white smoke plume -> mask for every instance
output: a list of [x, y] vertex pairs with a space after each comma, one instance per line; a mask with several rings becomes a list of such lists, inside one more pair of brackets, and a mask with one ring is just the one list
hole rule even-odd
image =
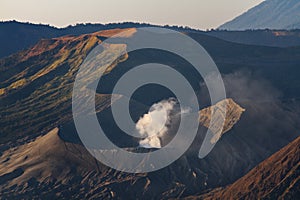
[[144, 139], [143, 139], [139, 142], [141, 147], [148, 148], [161, 148], [161, 138], [166, 134], [168, 130], [168, 126], [170, 125], [171, 117], [170, 119], [171, 112], [174, 108], [174, 107], [177, 103], [177, 101], [173, 98], [169, 98], [171, 99], [161, 101], [152, 105], [148, 113], [143, 115], [144, 116], [140, 118], [136, 124], [136, 128], [137, 130]]

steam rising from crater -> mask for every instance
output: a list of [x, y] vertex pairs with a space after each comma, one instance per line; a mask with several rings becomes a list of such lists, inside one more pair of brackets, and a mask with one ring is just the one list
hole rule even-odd
[[140, 118], [136, 124], [136, 128], [137, 130], [144, 139], [143, 139], [139, 142], [141, 147], [148, 148], [161, 148], [161, 138], [166, 134], [167, 134], [171, 121], [171, 112], [174, 108], [174, 107], [177, 103], [177, 101], [173, 98], [169, 98], [171, 99], [161, 101], [152, 105], [148, 113], [143, 115], [144, 116]]

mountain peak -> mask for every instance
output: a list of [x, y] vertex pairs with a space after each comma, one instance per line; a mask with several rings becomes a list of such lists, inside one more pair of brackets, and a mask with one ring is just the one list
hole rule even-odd
[[243, 14], [228, 22], [220, 26], [219, 29], [235, 30], [258, 29], [295, 29], [300, 28], [300, 0], [284, 0], [286, 1], [278, 0], [267, 0], [256, 6], [252, 8]]

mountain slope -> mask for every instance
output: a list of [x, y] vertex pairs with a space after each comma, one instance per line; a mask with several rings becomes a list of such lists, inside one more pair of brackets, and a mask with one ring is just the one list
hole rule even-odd
[[[48, 131], [58, 125], [71, 119], [71, 102], [73, 82], [80, 65], [91, 49], [101, 42], [100, 37], [107, 37], [121, 31], [121, 29], [116, 29], [112, 31], [107, 31], [97, 32], [93, 34], [77, 36], [68, 36], [52, 39], [42, 40], [33, 47], [0, 61], [1, 66], [0, 71], [2, 75], [0, 78], [0, 96], [1, 100], [0, 107], [2, 108], [1, 115], [6, 117], [0, 121], [2, 129], [0, 136], [2, 138], [1, 143], [5, 143], [13, 135], [14, 138], [19, 138], [20, 134], [25, 135], [41, 131], [46, 128], [44, 131]], [[108, 58], [115, 59], [113, 51], [124, 51], [125, 45], [121, 44], [116, 46], [109, 52], [104, 52], [113, 55]], [[97, 101], [101, 107], [106, 106], [107, 95], [98, 96]], [[126, 57], [117, 59], [116, 64], [127, 58]], [[32, 111], [30, 108], [36, 108]]]
[[297, 0], [266, 0], [260, 4], [241, 15], [231, 21], [224, 24], [219, 27], [219, 29], [235, 30], [258, 29], [295, 29], [300, 28], [299, 23], [300, 25], [300, 2]]
[[[112, 198], [127, 187], [134, 187], [135, 185], [146, 186], [147, 180], [143, 174], [137, 175], [125, 175], [121, 173], [104, 166], [93, 158], [82, 145], [75, 144], [63, 141], [59, 135], [59, 129], [55, 128], [44, 136], [38, 138], [34, 141], [23, 145], [17, 148], [6, 151], [3, 156], [4, 160], [1, 160], [0, 181], [0, 190], [1, 198], [10, 199], [12, 198], [39, 199], [43, 197], [48, 199], [59, 198], [73, 199], [92, 198]], [[114, 184], [119, 184], [119, 188], [115, 188]]]
[[[234, 116], [231, 121], [238, 122], [233, 128], [229, 119], [228, 133], [223, 135], [211, 153], [203, 160], [198, 159], [199, 148], [203, 140], [206, 128], [201, 126], [196, 139], [189, 152], [173, 165], [158, 172], [149, 174], [154, 189], [149, 190], [145, 193], [140, 190], [131, 190], [131, 183], [138, 184], [137, 188], [144, 188], [149, 181], [144, 178], [141, 186], [135, 177], [117, 173], [104, 168], [104, 177], [98, 174], [86, 179], [98, 179], [93, 183], [88, 184], [112, 183], [107, 185], [101, 185], [102, 189], [97, 190], [94, 185], [81, 188], [75, 170], [70, 172], [78, 186], [70, 192], [65, 187], [69, 188], [72, 183], [66, 184], [56, 183], [55, 187], [63, 187], [68, 195], [74, 194], [81, 189], [86, 192], [92, 190], [99, 195], [110, 195], [111, 187], [115, 193], [121, 192], [124, 196], [128, 195], [133, 199], [135, 194], [139, 194], [144, 197], [146, 193], [158, 198], [181, 197], [201, 192], [205, 190], [227, 185], [237, 180], [260, 162], [296, 138], [299, 128], [299, 112], [289, 104], [292, 100], [295, 105], [300, 105], [298, 100], [300, 51], [298, 47], [288, 48], [275, 48], [237, 44], [196, 33], [186, 33], [205, 47], [216, 62], [222, 74], [224, 80], [228, 98], [232, 98], [237, 104], [246, 109], [241, 118], [233, 112], [228, 112]], [[37, 137], [42, 135], [58, 144], [62, 145], [69, 143], [81, 145], [72, 123], [71, 100], [72, 88], [76, 73], [80, 65], [90, 50], [104, 39], [123, 30], [117, 29], [76, 36], [66, 36], [58, 38], [43, 40], [34, 47], [0, 60], [0, 87], [2, 92], [0, 96], [0, 113], [1, 117], [0, 126], [0, 150], [3, 155], [2, 159], [4, 165], [15, 161], [7, 159], [6, 149], [13, 151], [21, 147], [30, 148], [27, 144]], [[150, 50], [131, 52], [120, 59], [115, 58], [115, 51], [126, 51], [126, 44], [114, 44], [112, 50], [101, 52], [109, 59], [118, 60], [113, 66], [109, 66], [103, 62], [99, 68], [103, 70], [109, 68], [98, 85], [96, 101], [99, 123], [104, 125], [105, 133], [111, 137], [113, 142], [122, 147], [137, 146], [132, 139], [126, 138], [126, 134], [120, 130], [114, 122], [110, 109], [112, 89], [116, 82], [122, 75], [133, 67], [145, 63], [156, 62], [171, 66], [185, 76], [198, 94], [201, 108], [209, 107], [210, 102], [201, 102], [209, 96], [205, 91], [205, 85], [201, 76], [194, 72], [191, 65], [171, 54]], [[170, 92], [154, 87], [152, 92], [147, 90], [139, 95], [133, 95], [133, 101], [130, 107], [132, 117], [135, 121], [145, 114], [153, 103], [170, 97]], [[13, 173], [5, 168], [8, 173], [3, 173], [0, 181], [6, 182], [12, 178], [22, 177], [24, 170], [14, 169]], [[53, 182], [38, 184], [33, 180], [19, 188], [20, 191], [32, 184], [50, 193], [53, 187]], [[120, 177], [130, 177], [130, 181], [124, 182], [112, 182], [108, 181]], [[50, 133], [52, 139], [48, 138], [46, 133], [59, 126], [59, 136]], [[5, 194], [12, 195], [15, 185], [4, 189]], [[54, 160], [56, 156], [55, 150], [49, 149], [51, 153]], [[16, 151], [17, 156], [23, 157], [22, 151]], [[125, 36], [131, 37], [137, 30], [133, 28], [130, 35]], [[40, 192], [41, 190], [30, 188], [30, 192]], [[65, 154], [64, 149], [59, 145], [58, 150]], [[248, 70], [250, 73], [240, 73], [241, 69]], [[211, 109], [207, 109], [203, 114], [208, 114]], [[206, 125], [208, 121], [204, 120], [202, 125]], [[66, 169], [72, 169], [78, 165]]]
[[[257, 166], [244, 176], [235, 182], [231, 185], [222, 189], [217, 189], [210, 192], [195, 199], [258, 199], [258, 198], [265, 199], [297, 199], [300, 195], [300, 136], [298, 138], [264, 161]], [[195, 198], [190, 197], [189, 199], [194, 199]]]

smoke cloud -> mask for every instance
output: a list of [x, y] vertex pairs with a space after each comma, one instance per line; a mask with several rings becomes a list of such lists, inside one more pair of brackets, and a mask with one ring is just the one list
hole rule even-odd
[[[225, 85], [227, 97], [231, 98], [241, 106], [246, 109], [241, 118], [230, 132], [227, 133], [217, 144], [207, 158], [201, 160], [201, 165], [204, 173], [209, 174], [208, 185], [215, 184], [220, 185], [220, 182], [214, 182], [214, 180], [229, 180], [233, 182], [246, 173], [260, 162], [292, 141], [299, 136], [299, 117], [290, 103], [285, 103], [286, 100], [283, 93], [280, 88], [276, 88], [274, 83], [271, 78], [264, 77], [260, 72], [246, 70], [239, 70], [229, 74], [221, 74]], [[202, 105], [206, 106], [210, 105], [210, 101], [208, 92], [205, 83], [201, 83], [201, 90], [199, 94]], [[205, 135], [205, 130], [201, 130], [199, 138], [196, 138], [191, 154], [198, 153], [199, 148]], [[210, 77], [204, 77], [209, 81], [216, 81]]]
[[136, 124], [136, 128], [137, 130], [144, 139], [143, 139], [139, 142], [141, 147], [148, 148], [161, 148], [161, 138], [166, 134], [167, 134], [171, 121], [171, 112], [174, 108], [177, 103], [177, 101], [173, 98], [169, 98], [171, 99], [161, 101], [152, 105], [148, 113], [143, 115], [144, 116], [140, 118]]

